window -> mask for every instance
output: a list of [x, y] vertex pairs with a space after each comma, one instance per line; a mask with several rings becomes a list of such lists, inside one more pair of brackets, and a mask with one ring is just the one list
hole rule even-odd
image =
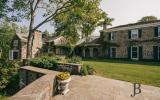
[[13, 46], [17, 47], [18, 45], [18, 40], [14, 40], [13, 42]]
[[115, 40], [115, 35], [116, 33], [115, 32], [111, 32], [111, 40]]
[[116, 58], [116, 48], [111, 48], [111, 53], [110, 51], [111, 55], [111, 58]]
[[138, 39], [138, 30], [131, 30], [131, 39]]
[[158, 37], [160, 37], [160, 27], [158, 27]]
[[137, 59], [138, 57], [138, 48], [136, 47], [132, 47], [131, 51], [132, 49], [131, 54], [132, 59]]
[[17, 50], [11, 50], [9, 53], [9, 59], [11, 60], [15, 60], [19, 59], [19, 51]]

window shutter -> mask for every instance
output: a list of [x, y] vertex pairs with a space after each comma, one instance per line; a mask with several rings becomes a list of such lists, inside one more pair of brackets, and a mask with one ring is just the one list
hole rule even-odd
[[128, 49], [128, 58], [131, 59], [131, 47], [126, 48]]
[[110, 46], [108, 49], [108, 57], [109, 59], [111, 55], [110, 54]]
[[154, 37], [158, 37], [158, 27], [155, 27], [154, 30]]
[[142, 60], [143, 58], [143, 47], [141, 45], [139, 48], [139, 60]]
[[128, 39], [131, 39], [131, 30], [129, 30], [128, 33]]
[[13, 60], [12, 54], [12, 50], [10, 50], [9, 53], [9, 60]]
[[153, 56], [154, 60], [158, 60], [158, 46], [153, 46]]
[[141, 38], [142, 36], [142, 29], [139, 29], [138, 32], [138, 37]]
[[109, 33], [109, 40], [111, 40], [111, 33]]

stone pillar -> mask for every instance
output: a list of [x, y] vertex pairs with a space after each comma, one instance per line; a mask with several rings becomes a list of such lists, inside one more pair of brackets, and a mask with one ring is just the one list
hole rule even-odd
[[93, 48], [92, 47], [88, 48], [90, 49], [90, 57], [93, 57]]

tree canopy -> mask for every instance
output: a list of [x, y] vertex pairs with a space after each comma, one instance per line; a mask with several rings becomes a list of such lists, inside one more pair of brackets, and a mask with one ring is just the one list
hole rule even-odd
[[68, 12], [60, 14], [60, 15], [56, 17], [55, 22], [55, 26], [56, 30], [55, 31], [58, 35], [62, 35], [66, 37], [68, 41], [68, 45], [72, 48], [79, 39], [80, 36], [82, 36], [82, 38], [90, 36], [93, 32], [97, 26], [102, 25], [99, 23], [104, 23], [104, 22], [108, 24], [109, 25], [111, 25], [111, 23], [113, 20], [113, 19], [108, 17], [107, 13], [103, 12], [99, 7], [101, 0], [81, 0], [82, 4], [81, 5], [77, 5], [71, 8]]
[[154, 21], [158, 20], [158, 18], [154, 16], [145, 16], [141, 18], [138, 22], [145, 22]]

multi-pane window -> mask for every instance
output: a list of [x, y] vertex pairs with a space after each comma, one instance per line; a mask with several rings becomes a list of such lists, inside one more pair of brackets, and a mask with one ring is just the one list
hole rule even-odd
[[132, 52], [131, 56], [134, 60], [134, 58], [138, 58], [138, 48], [136, 47], [132, 47]]
[[13, 42], [13, 46], [17, 47], [18, 45], [18, 40], [14, 40]]
[[158, 27], [158, 37], [160, 37], [160, 27]]
[[115, 32], [111, 32], [111, 40], [115, 40], [115, 37], [116, 33]]
[[138, 39], [138, 29], [134, 30], [131, 30], [131, 39]]

